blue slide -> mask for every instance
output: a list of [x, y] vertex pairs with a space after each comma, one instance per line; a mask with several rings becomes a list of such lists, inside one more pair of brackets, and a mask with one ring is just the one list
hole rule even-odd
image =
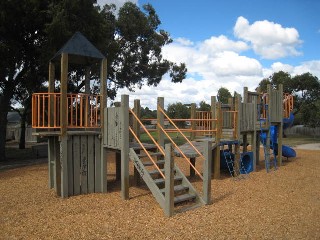
[[[276, 156], [278, 154], [277, 149], [278, 149], [278, 145], [277, 140], [278, 130], [276, 126], [271, 126], [270, 129], [270, 135], [271, 141], [272, 141], [275, 148], [275, 152]], [[296, 157], [296, 153], [295, 150], [288, 146], [284, 145], [282, 145], [282, 156], [287, 157]], [[294, 119], [294, 115], [291, 113], [289, 117], [290, 118], [284, 118], [283, 121], [283, 127], [284, 129], [289, 127], [292, 126]], [[260, 135], [261, 137], [261, 141], [264, 142], [266, 141], [266, 134], [264, 133]]]

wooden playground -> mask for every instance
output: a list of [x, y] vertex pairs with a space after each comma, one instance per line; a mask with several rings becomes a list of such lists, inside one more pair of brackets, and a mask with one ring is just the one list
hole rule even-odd
[[[255, 171], [260, 161], [260, 146], [262, 146], [266, 172], [273, 171], [282, 166], [282, 157], [295, 157], [295, 151], [282, 143], [283, 124], [292, 125], [291, 113], [293, 106], [293, 97], [283, 93], [282, 85], [277, 90], [269, 86], [267, 93], [251, 92], [244, 88], [243, 101], [239, 95], [231, 99], [227, 105], [217, 101], [215, 96], [211, 96], [211, 112], [196, 112], [195, 104], [191, 104], [190, 119], [170, 119], [164, 109], [164, 98], [158, 97], [156, 128], [156, 138], [144, 125], [140, 115], [140, 101], [135, 99], [133, 108], [129, 108], [129, 95], [121, 95], [121, 102], [111, 107], [107, 107], [106, 96], [106, 59], [81, 33], [76, 33], [54, 57], [49, 64], [49, 87], [47, 93], [37, 93], [33, 95], [32, 126], [37, 129], [37, 136], [48, 138], [48, 158], [49, 188], [55, 189], [56, 194], [62, 198], [91, 193], [108, 193], [108, 162], [111, 161], [107, 152], [115, 152], [115, 169], [116, 179], [120, 181], [120, 197], [125, 200], [130, 199], [129, 191], [133, 187], [145, 184], [167, 216], [171, 216], [175, 213], [197, 208], [212, 203], [212, 179], [220, 179], [220, 174], [223, 168], [227, 169], [233, 179], [238, 180], [247, 178], [248, 174]], [[81, 93], [68, 93], [68, 68], [70, 64], [83, 65], [89, 77], [90, 67], [100, 65], [101, 86], [100, 94], [90, 95], [90, 77], [84, 78], [85, 88]], [[60, 64], [60, 92], [55, 91], [55, 70]], [[179, 147], [171, 133], [177, 133], [185, 139], [185, 144]], [[182, 129], [177, 126], [177, 121], [188, 121], [192, 123], [190, 129]], [[150, 137], [149, 143], [142, 142], [140, 136], [141, 130]], [[164, 121], [170, 122], [170, 128], [164, 127]], [[130, 164], [135, 169], [130, 172]], [[187, 164], [189, 172], [184, 171]]]

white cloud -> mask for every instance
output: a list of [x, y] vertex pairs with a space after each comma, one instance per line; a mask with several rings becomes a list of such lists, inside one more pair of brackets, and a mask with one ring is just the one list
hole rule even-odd
[[170, 103], [180, 102], [185, 103], [194, 103], [198, 104], [203, 100], [210, 104], [210, 97], [217, 95], [217, 92], [220, 87], [226, 87], [233, 95], [233, 91], [243, 94], [243, 87], [248, 87], [249, 91], [254, 91], [262, 79], [268, 77], [274, 73], [282, 70], [289, 73], [293, 76], [302, 73], [309, 72], [316, 76], [320, 79], [320, 60], [308, 61], [295, 66], [279, 61], [274, 62], [271, 66], [264, 66], [256, 59], [244, 54], [250, 47], [264, 58], [272, 58], [278, 56], [285, 56], [299, 54], [295, 48], [301, 43], [298, 32], [293, 28], [284, 28], [280, 25], [267, 21], [258, 21], [250, 25], [248, 21], [244, 17], [239, 17], [235, 25], [235, 35], [243, 40], [238, 41], [229, 38], [223, 35], [217, 36], [213, 36], [200, 42], [193, 42], [189, 39], [183, 38], [174, 39], [173, 43], [163, 48], [163, 57], [176, 63], [185, 62], [188, 69], [188, 77], [181, 83], [175, 84], [171, 82], [168, 75], [165, 75], [163, 79], [157, 87], [144, 86], [134, 92], [130, 92], [125, 89], [121, 89], [118, 93], [117, 101], [121, 94], [129, 94], [131, 107], [134, 99], [140, 99], [142, 107], [148, 106], [151, 109], [156, 109], [157, 97], [165, 97], [165, 107]]
[[201, 51], [205, 52], [214, 53], [224, 51], [228, 51], [241, 52], [246, 50], [250, 48], [249, 47], [245, 42], [241, 41], [235, 41], [228, 39], [226, 36], [222, 35], [218, 36], [220, 37], [215, 37], [213, 36], [209, 39], [205, 40], [201, 45]]
[[240, 15], [234, 27], [234, 35], [239, 38], [251, 43], [252, 47], [256, 54], [261, 55], [262, 58], [269, 59], [275, 59], [284, 57], [289, 56], [297, 56], [303, 54], [296, 49], [302, 42], [299, 38], [299, 32], [294, 28], [284, 28], [279, 24], [265, 20], [263, 21], [257, 21], [250, 25], [248, 20]]

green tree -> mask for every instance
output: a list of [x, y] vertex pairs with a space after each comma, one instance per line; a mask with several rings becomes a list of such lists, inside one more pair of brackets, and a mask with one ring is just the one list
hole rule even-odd
[[[145, 84], [155, 86], [161, 81], [163, 75], [168, 73], [173, 82], [181, 82], [185, 77], [187, 69], [183, 63], [177, 64], [164, 59], [161, 53], [162, 47], [172, 41], [169, 35], [166, 31], [159, 29], [160, 21], [153, 7], [148, 4], [141, 9], [131, 2], [125, 3], [116, 18], [114, 5], [105, 5], [101, 10], [99, 6], [94, 5], [92, 0], [12, 0], [0, 2], [0, 51], [1, 55], [0, 66], [0, 161], [5, 160], [5, 147], [7, 116], [12, 101], [17, 91], [17, 86], [22, 86], [21, 81], [34, 81], [35, 86], [40, 86], [47, 77], [47, 64], [49, 60], [76, 31], [80, 31], [108, 57], [108, 97], [114, 98], [118, 89], [125, 87], [132, 90]], [[81, 89], [84, 83], [83, 78], [84, 70], [75, 66], [70, 66], [69, 86], [74, 85], [73, 89], [77, 91]], [[96, 79], [98, 71], [92, 71], [92, 78]], [[28, 97], [33, 93], [29, 90], [36, 88], [28, 88]], [[16, 101], [27, 101], [16, 96]]]
[[221, 87], [220, 88], [218, 91], [217, 98], [219, 102], [226, 104], [228, 103], [228, 99], [232, 97], [232, 96], [230, 92], [227, 88]]
[[[41, 65], [42, 60], [41, 57], [43, 44], [45, 40], [45, 24], [47, 21], [46, 11], [48, 6], [48, 1], [37, 0], [27, 1], [12, 0], [10, 1], [0, 1], [0, 64], [0, 161], [6, 160], [5, 151], [5, 147], [7, 120], [7, 115], [13, 100], [21, 89], [21, 85], [31, 84], [36, 87], [38, 80], [43, 81]], [[32, 74], [35, 69], [39, 77], [36, 77]]]
[[199, 107], [198, 110], [201, 111], [210, 111], [211, 110], [211, 106], [204, 101], [202, 101], [199, 103]]
[[[167, 109], [167, 113], [170, 118], [175, 119], [186, 119], [190, 118], [190, 109], [185, 105], [180, 102], [176, 102], [178, 103], [170, 104], [168, 105]], [[185, 125], [185, 121], [178, 121], [174, 123], [180, 127], [184, 127]]]

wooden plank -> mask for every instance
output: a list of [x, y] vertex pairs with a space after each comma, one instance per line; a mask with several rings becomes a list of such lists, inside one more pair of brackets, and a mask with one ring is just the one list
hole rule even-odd
[[73, 150], [72, 145], [73, 139], [71, 136], [69, 139], [68, 137], [67, 144], [68, 142], [67, 154], [68, 176], [68, 196], [72, 196], [74, 195], [73, 188], [73, 178], [74, 180], [73, 173], [73, 164], [74, 166], [73, 157]]
[[87, 136], [80, 136], [80, 149], [81, 169], [80, 181], [81, 187], [81, 194], [85, 194], [88, 193], [88, 182], [87, 178], [88, 174], [88, 154], [87, 145], [88, 143]]
[[73, 185], [74, 195], [79, 195], [81, 191], [80, 190], [80, 164], [81, 166], [80, 159], [80, 136], [73, 136], [73, 164], [74, 162], [73, 169]]
[[54, 187], [54, 168], [55, 160], [54, 137], [49, 137], [48, 140], [48, 168], [49, 176], [48, 181], [49, 189], [55, 188]]
[[61, 83], [60, 90], [61, 94], [60, 105], [60, 117], [61, 131], [61, 135], [63, 138], [66, 134], [67, 126], [67, 113], [68, 109], [67, 104], [67, 92], [68, 72], [68, 54], [64, 53], [62, 53], [61, 62]]
[[[164, 116], [162, 112], [158, 109], [160, 108], [164, 109], [164, 98], [162, 97], [158, 97], [157, 100], [157, 122], [163, 129], [164, 127]], [[157, 128], [158, 144], [163, 147], [164, 147], [164, 134], [160, 128], [160, 127], [157, 126]]]
[[121, 132], [121, 195], [122, 199], [129, 199], [129, 96], [127, 95], [122, 95], [121, 98], [121, 114], [120, 116], [121, 120], [120, 122], [122, 131]]
[[61, 172], [61, 197], [65, 198], [69, 196], [68, 185], [68, 179], [69, 181], [68, 172], [68, 137], [66, 136], [61, 136], [60, 146], [60, 150]]
[[203, 164], [203, 199], [205, 203], [206, 204], [210, 204], [212, 203], [211, 198], [211, 179], [212, 159], [212, 142], [210, 141], [206, 141], [202, 144], [204, 144], [204, 154], [205, 160]]
[[88, 136], [88, 193], [93, 193], [94, 191], [94, 180], [95, 182], [94, 173], [95, 172], [94, 165], [95, 161], [94, 156], [95, 147], [94, 145], [95, 141], [94, 140], [95, 136]]
[[165, 147], [165, 203], [164, 212], [165, 210], [165, 215], [168, 217], [172, 216], [174, 212], [174, 159], [172, 145], [170, 144], [166, 144]]
[[95, 137], [94, 142], [95, 140], [95, 163], [94, 167], [95, 167], [94, 173], [95, 177], [95, 192], [102, 192], [101, 185], [102, 174], [101, 167], [102, 166], [101, 161], [102, 163], [101, 156], [101, 148], [103, 148], [100, 143], [100, 141], [98, 137]]
[[54, 137], [54, 142], [55, 160], [55, 171], [54, 169], [55, 175], [55, 186], [56, 192], [58, 196], [61, 196], [61, 174], [60, 153], [60, 142], [58, 141], [58, 137]]

